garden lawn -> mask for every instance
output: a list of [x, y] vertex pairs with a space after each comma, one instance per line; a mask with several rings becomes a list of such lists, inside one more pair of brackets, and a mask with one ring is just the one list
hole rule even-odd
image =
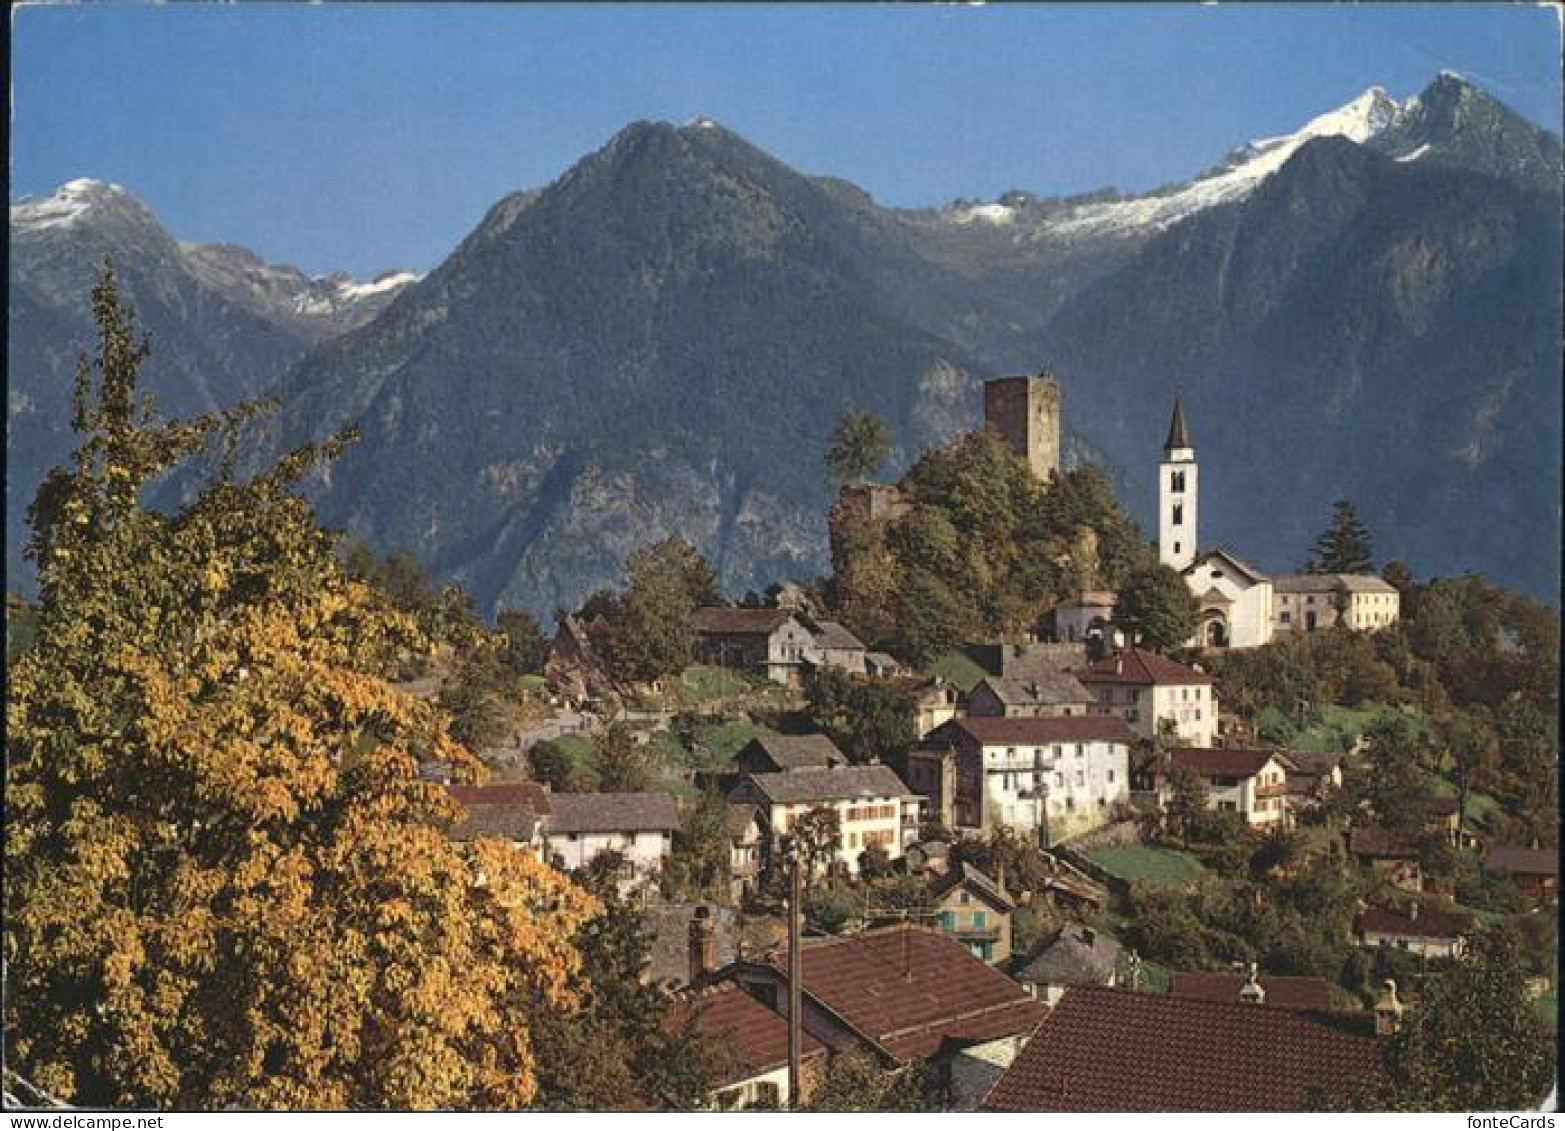
[[1148, 845], [1110, 845], [1087, 850], [1084, 855], [1113, 875], [1130, 883], [1143, 883], [1160, 887], [1185, 887], [1197, 881], [1205, 872], [1203, 865], [1190, 853], [1175, 849]]
[[695, 707], [745, 693], [750, 690], [751, 683], [738, 673], [726, 669], [703, 665], [692, 665], [681, 672], [676, 688], [681, 703], [687, 707]]
[[980, 682], [988, 677], [988, 673], [969, 657], [960, 652], [949, 652], [937, 657], [926, 666], [927, 675], [943, 677], [964, 694], [968, 693]]

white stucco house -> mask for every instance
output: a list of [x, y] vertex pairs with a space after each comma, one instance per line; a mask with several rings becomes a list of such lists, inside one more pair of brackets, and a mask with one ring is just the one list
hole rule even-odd
[[1073, 674], [1094, 695], [1094, 714], [1121, 718], [1136, 734], [1148, 739], [1157, 737], [1159, 724], [1166, 719], [1174, 725], [1180, 742], [1193, 746], [1211, 746], [1217, 731], [1217, 706], [1214, 678], [1203, 672], [1148, 650], [1132, 647], [1112, 655]]
[[988, 831], [1004, 827], [1051, 844], [1106, 824], [1129, 798], [1129, 751], [1137, 736], [1118, 718], [1095, 716], [1068, 717], [971, 717], [955, 720], [935, 730], [908, 759], [909, 783], [929, 800], [932, 812], [955, 830]]
[[550, 811], [543, 824], [545, 858], [556, 861], [565, 871], [583, 867], [603, 852], [618, 852], [624, 859], [621, 886], [633, 886], [655, 877], [672, 850], [672, 838], [680, 823], [676, 800], [669, 794], [654, 792], [627, 793], [557, 793], [549, 795]]

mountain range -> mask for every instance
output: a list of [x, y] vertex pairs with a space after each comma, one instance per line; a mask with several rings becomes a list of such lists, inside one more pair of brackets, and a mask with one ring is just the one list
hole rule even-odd
[[1137, 196], [1106, 190], [1061, 200], [1020, 191], [931, 209], [889, 209], [846, 181], [800, 174], [713, 121], [632, 124], [548, 186], [503, 198], [438, 268], [359, 284], [271, 266], [241, 248], [181, 245], [128, 193], [77, 181], [46, 200], [12, 204], [8, 564], [15, 571], [19, 501], [66, 446], [70, 373], [87, 329], [85, 294], [98, 259], [111, 254], [155, 342], [149, 375], [168, 409], [188, 412], [269, 390], [282, 406], [253, 448], [257, 465], [288, 445], [351, 423], [363, 438], [310, 486], [324, 517], [383, 548], [409, 548], [439, 574], [463, 581], [485, 609], [518, 604], [545, 615], [616, 579], [630, 549], [675, 532], [704, 550], [734, 593], [825, 568], [825, 438], [846, 408], [868, 406], [891, 422], [900, 441], [887, 474], [978, 422], [981, 380], [1046, 366], [1063, 380], [1068, 460], [1102, 463], [1135, 513], [1150, 518], [1152, 476], [1172, 394], [1181, 391], [1203, 465], [1202, 542], [1226, 544], [1265, 570], [1295, 569], [1339, 497], [1355, 501], [1384, 557], [1404, 557], [1420, 575], [1476, 570], [1551, 598], [1557, 588], [1560, 511], [1560, 142], [1457, 75], [1443, 74], [1418, 96], [1399, 102], [1377, 88], [1285, 136], [1251, 141], [1192, 179]]

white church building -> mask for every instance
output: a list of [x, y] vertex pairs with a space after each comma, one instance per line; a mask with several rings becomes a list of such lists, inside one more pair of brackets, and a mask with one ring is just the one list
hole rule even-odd
[[[1396, 589], [1374, 575], [1326, 575], [1309, 578], [1291, 576], [1276, 583], [1225, 548], [1200, 549], [1198, 539], [1199, 467], [1177, 394], [1159, 473], [1159, 561], [1179, 571], [1199, 605], [1199, 627], [1189, 646], [1248, 648], [1268, 643], [1278, 631], [1316, 631], [1337, 622], [1336, 605], [1344, 606], [1343, 618], [1353, 628], [1376, 629], [1395, 623], [1399, 612]], [[1321, 615], [1302, 615], [1301, 607], [1320, 602]], [[1331, 614], [1328, 618], [1326, 590], [1331, 590]]]

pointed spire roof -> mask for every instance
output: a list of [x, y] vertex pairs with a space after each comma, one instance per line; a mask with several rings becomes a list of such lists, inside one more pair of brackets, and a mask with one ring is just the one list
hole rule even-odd
[[1176, 394], [1168, 436], [1165, 445], [1165, 450], [1169, 450], [1193, 447], [1189, 438], [1183, 415], [1179, 396]]

